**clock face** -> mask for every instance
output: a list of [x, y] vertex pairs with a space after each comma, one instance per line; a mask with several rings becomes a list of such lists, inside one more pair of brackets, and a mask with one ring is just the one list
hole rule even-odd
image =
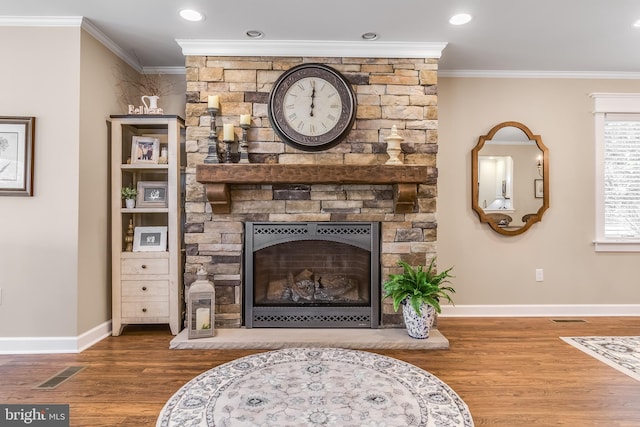
[[269, 118], [276, 133], [286, 142], [298, 148], [308, 151], [316, 151], [329, 148], [340, 142], [350, 130], [355, 119], [356, 102], [354, 94], [348, 81], [334, 69], [320, 64], [303, 64], [286, 71], [273, 86], [269, 101]]
[[301, 134], [307, 136], [317, 136], [325, 134], [335, 127], [342, 110], [342, 102], [337, 90], [330, 82], [318, 77], [307, 77], [299, 80], [286, 91], [283, 102], [285, 119], [289, 126]]

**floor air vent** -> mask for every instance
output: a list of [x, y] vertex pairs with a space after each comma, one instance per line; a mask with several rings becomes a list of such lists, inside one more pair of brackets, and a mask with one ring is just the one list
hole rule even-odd
[[66, 368], [52, 377], [48, 379], [34, 388], [35, 389], [54, 389], [67, 380], [85, 368], [84, 366], [73, 366]]
[[586, 323], [586, 321], [582, 319], [552, 319], [553, 322], [558, 323]]

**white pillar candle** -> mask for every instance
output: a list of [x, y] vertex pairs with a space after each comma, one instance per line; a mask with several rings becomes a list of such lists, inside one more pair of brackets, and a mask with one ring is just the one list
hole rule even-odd
[[196, 308], [196, 330], [209, 329], [211, 328], [210, 315], [210, 308]]
[[219, 96], [215, 95], [209, 95], [208, 98], [208, 108], [219, 108]]
[[240, 124], [243, 125], [250, 125], [251, 121], [251, 116], [248, 114], [241, 114], [240, 117]]
[[232, 141], [235, 139], [234, 136], [234, 125], [232, 124], [223, 124], [223, 140], [226, 141]]

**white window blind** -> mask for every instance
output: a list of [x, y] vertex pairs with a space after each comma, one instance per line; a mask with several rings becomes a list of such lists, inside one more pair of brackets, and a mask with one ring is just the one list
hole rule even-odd
[[622, 240], [626, 239], [640, 240], [640, 118], [636, 115], [612, 115], [606, 114], [604, 130], [604, 238], [609, 239]]
[[594, 246], [596, 251], [613, 252], [640, 252], [640, 93], [594, 93], [590, 95], [594, 100], [595, 148], [595, 232]]

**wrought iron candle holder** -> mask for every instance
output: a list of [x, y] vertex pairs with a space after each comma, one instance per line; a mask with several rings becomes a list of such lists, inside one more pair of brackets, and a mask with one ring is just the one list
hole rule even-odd
[[221, 161], [224, 163], [235, 163], [234, 160], [234, 152], [233, 154], [235, 143], [236, 145], [235, 139], [233, 140], [227, 140], [223, 139], [223, 144], [221, 156]]
[[210, 116], [210, 131], [208, 139], [208, 154], [203, 163], [210, 164], [220, 163], [220, 158], [218, 152], [218, 142], [215, 123], [216, 121], [216, 115], [218, 111], [218, 108], [209, 107], [208, 112]]
[[240, 158], [239, 163], [249, 163], [248, 152], [248, 139], [247, 134], [251, 124], [240, 124], [242, 131], [242, 137], [240, 143]]
[[[241, 116], [241, 122], [242, 134], [241, 141], [237, 142], [233, 129], [233, 125], [229, 123], [223, 125], [224, 129], [221, 141], [218, 137], [216, 127], [216, 115], [219, 111], [219, 107], [211, 106], [212, 96], [209, 96], [209, 106], [207, 110], [210, 116], [210, 130], [208, 140], [208, 152], [207, 157], [203, 160], [206, 164], [229, 163], [249, 163], [248, 156], [247, 130], [250, 128], [250, 124], [244, 121], [250, 116]], [[217, 105], [214, 101], [213, 105]]]

